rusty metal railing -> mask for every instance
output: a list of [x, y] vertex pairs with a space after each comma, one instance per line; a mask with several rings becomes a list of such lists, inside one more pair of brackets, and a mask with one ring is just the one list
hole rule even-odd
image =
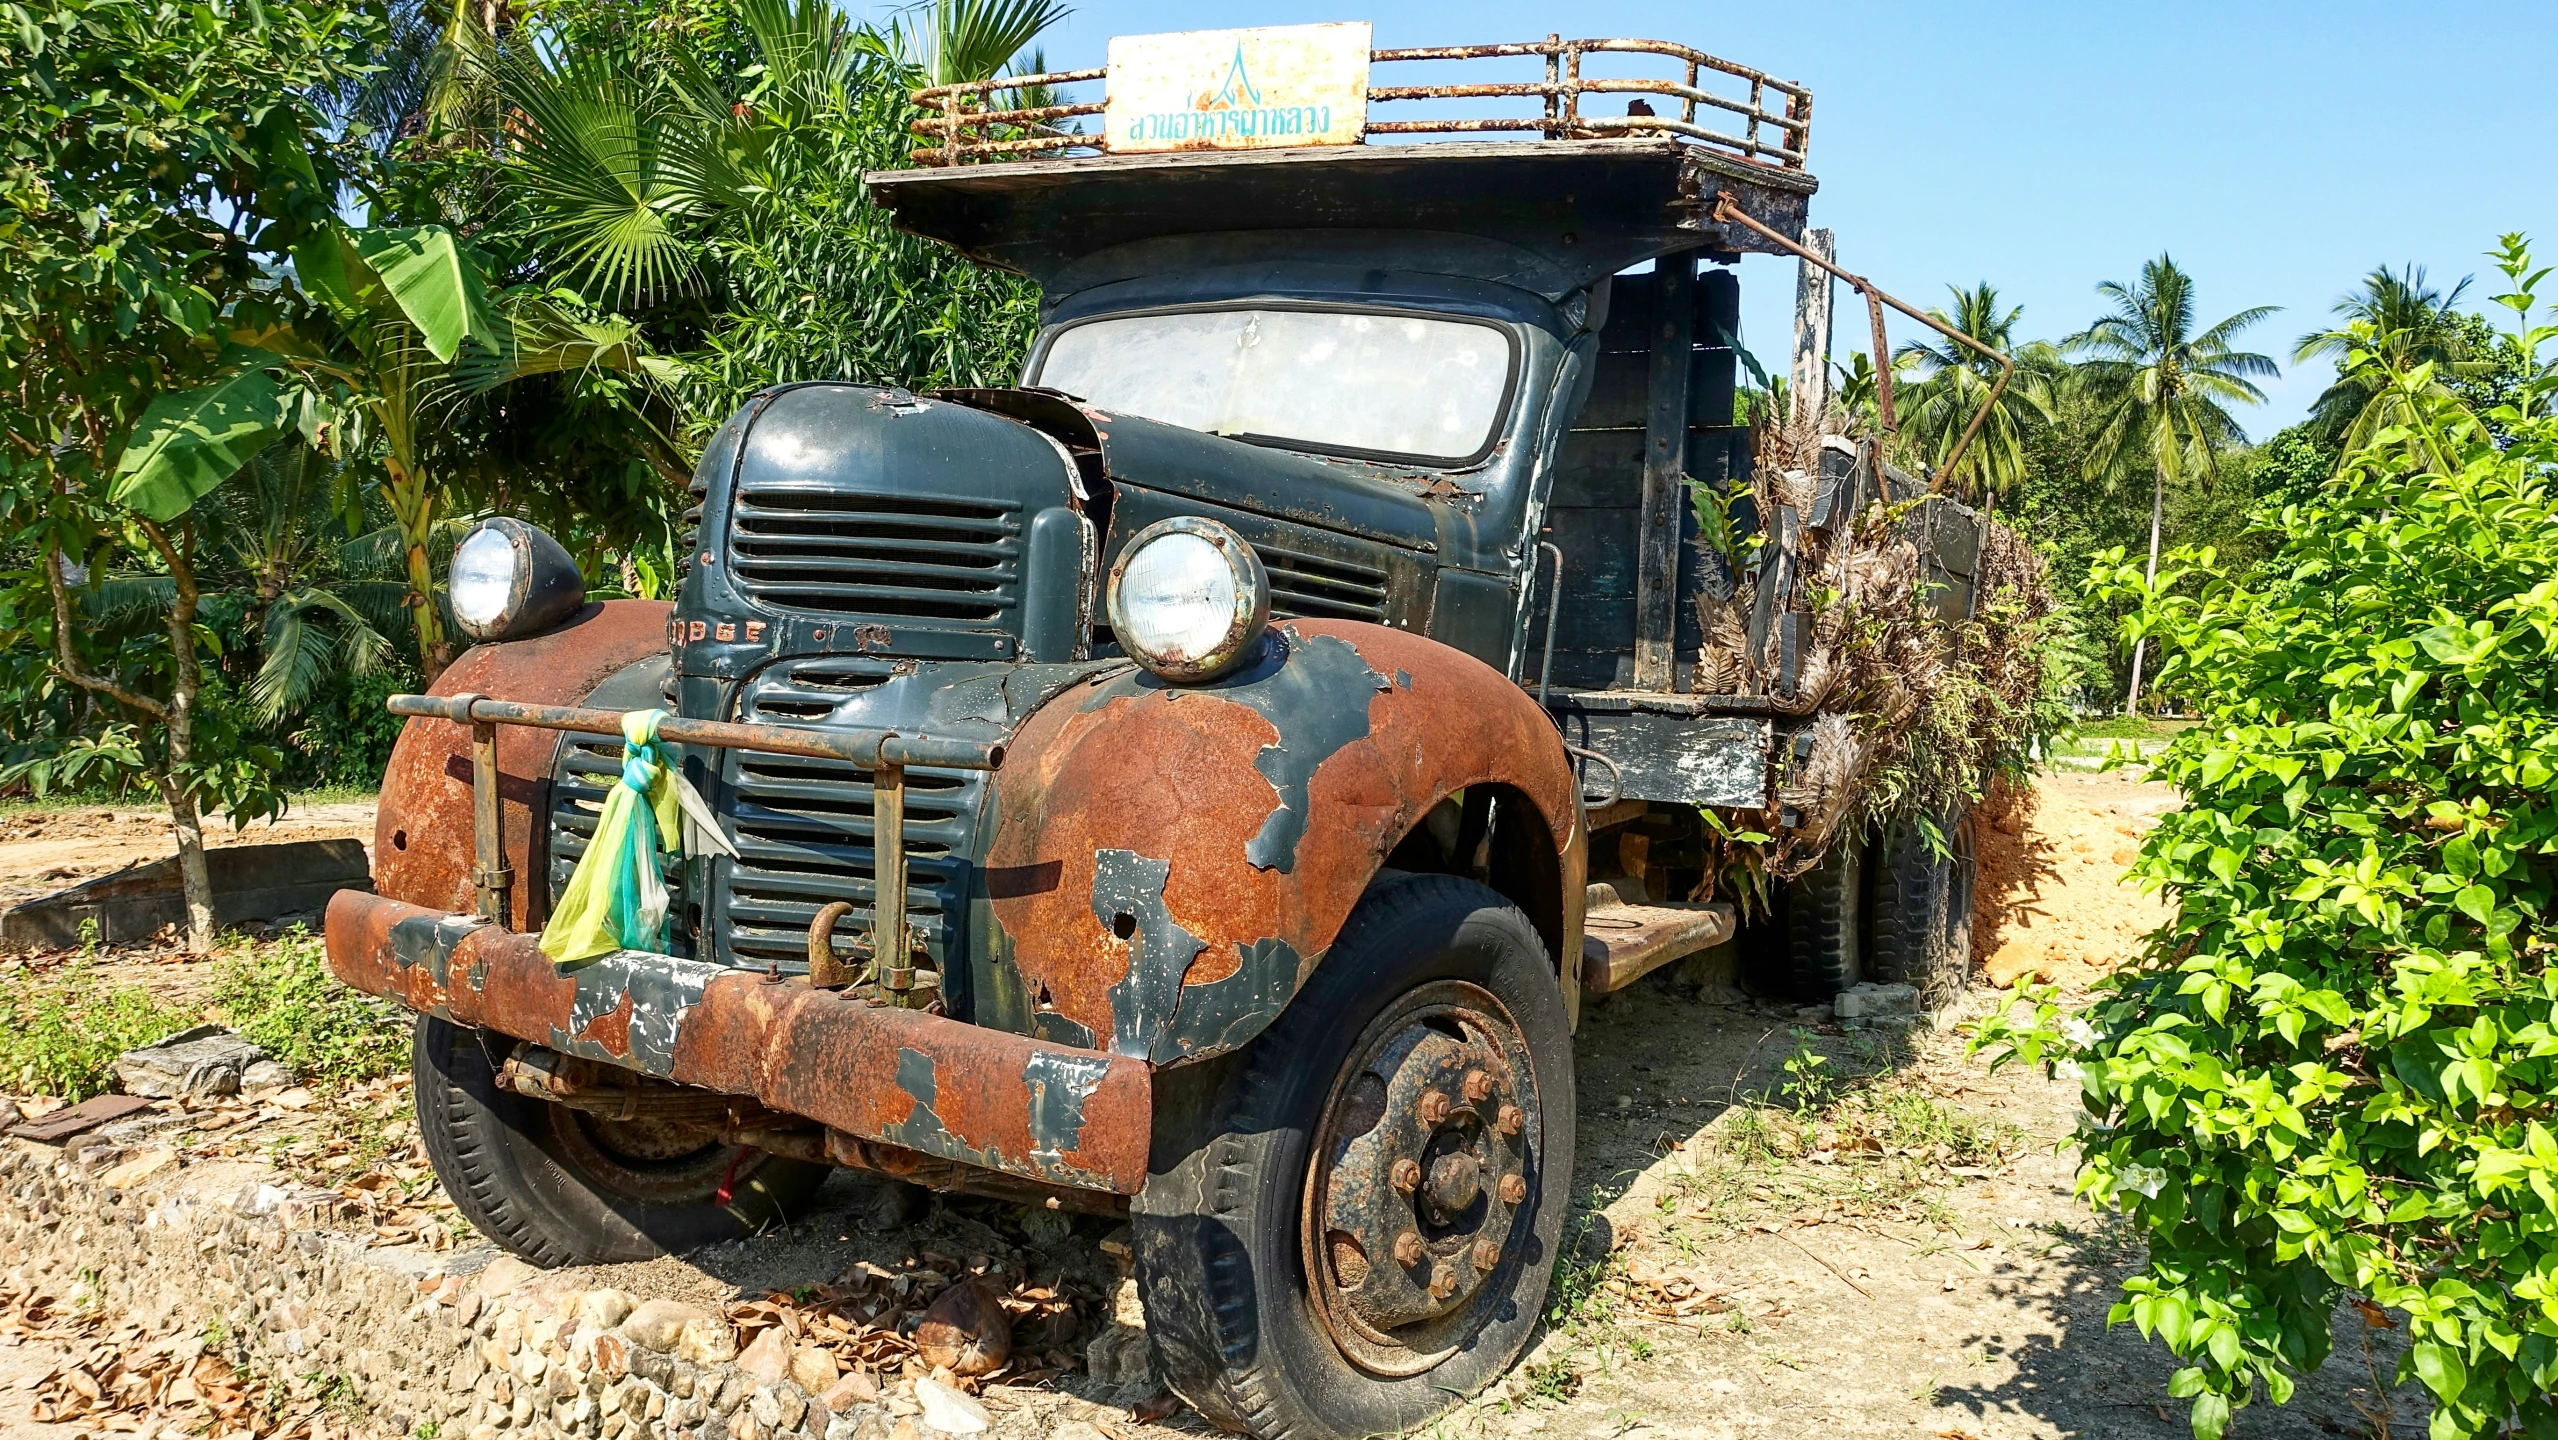
[[[999, 768], [1005, 751], [1002, 743], [907, 735], [880, 729], [840, 729], [698, 720], [668, 714], [656, 726], [657, 737], [669, 743], [848, 761], [872, 776], [874, 884], [870, 949], [878, 963], [880, 989], [897, 1004], [913, 989], [912, 947], [906, 939], [908, 880], [903, 842], [907, 766], [989, 771]], [[393, 714], [442, 719], [471, 726], [474, 833], [473, 878], [478, 916], [503, 928], [510, 918], [512, 872], [505, 862], [500, 810], [497, 726], [507, 724], [620, 738], [624, 712], [590, 708], [531, 705], [461, 694], [452, 696], [394, 695], [386, 704]], [[811, 928], [811, 955], [845, 911], [829, 907], [819, 913], [827, 929]], [[812, 984], [845, 983], [846, 977], [812, 964]]]
[[[1675, 42], [1611, 38], [1566, 40], [1557, 35], [1541, 41], [1456, 47], [1408, 47], [1371, 51], [1371, 64], [1542, 57], [1543, 79], [1431, 85], [1369, 85], [1368, 103], [1467, 100], [1539, 101], [1538, 113], [1365, 120], [1364, 135], [1536, 133], [1552, 140], [1667, 135], [1790, 171], [1805, 166], [1812, 98], [1807, 88]], [[929, 87], [912, 92], [916, 105], [932, 113], [911, 123], [914, 163], [927, 166], [957, 165], [971, 160], [1043, 155], [1112, 153], [1106, 134], [1084, 134], [1058, 124], [1105, 113], [1102, 100], [999, 108], [992, 97], [1107, 80], [1107, 68], [1090, 68]], [[1585, 58], [1601, 53], [1665, 57], [1683, 66], [1682, 78], [1585, 74]], [[1591, 114], [1584, 96], [1632, 96], [1625, 115]], [[1675, 103], [1675, 113], [1651, 113], [1651, 96]], [[1706, 87], [1716, 78], [1746, 89], [1746, 95]]]

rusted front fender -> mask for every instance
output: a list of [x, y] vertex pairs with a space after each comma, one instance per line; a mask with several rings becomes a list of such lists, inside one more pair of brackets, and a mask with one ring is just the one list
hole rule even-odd
[[332, 972], [351, 986], [448, 1019], [684, 1084], [746, 1097], [856, 1137], [1061, 1186], [1133, 1195], [1144, 1183], [1151, 1128], [1151, 1071], [1147, 1065], [811, 988], [808, 983], [668, 956], [620, 950], [566, 967], [539, 950], [536, 937], [365, 893], [341, 890], [326, 912], [326, 942]]
[[1064, 691], [1019, 729], [997, 781], [995, 827], [983, 876], [991, 910], [1035, 1011], [1040, 1035], [1164, 1064], [1220, 1053], [1245, 1043], [1279, 1014], [1320, 959], [1392, 849], [1438, 801], [1467, 786], [1502, 786], [1532, 808], [1551, 856], [1550, 893], [1534, 901], [1568, 988], [1576, 978], [1586, 859], [1573, 773], [1554, 726], [1530, 697], [1482, 662], [1411, 633], [1355, 622], [1293, 620], [1278, 626], [1263, 660], [1210, 685], [1173, 686], [1142, 672], [1119, 672]]
[[[413, 718], [404, 727], [384, 777], [372, 858], [376, 893], [436, 911], [471, 911], [475, 901], [471, 877], [473, 836], [470, 727], [441, 719]], [[479, 645], [466, 652], [442, 673], [430, 692], [440, 696], [466, 693], [536, 704], [579, 705], [616, 673], [667, 651], [670, 604], [630, 600], [589, 605], [555, 631], [525, 640]], [[540, 924], [548, 901], [539, 866], [548, 780], [564, 736], [559, 732], [509, 725], [498, 729], [499, 797], [506, 863], [514, 872], [509, 923], [520, 930]]]

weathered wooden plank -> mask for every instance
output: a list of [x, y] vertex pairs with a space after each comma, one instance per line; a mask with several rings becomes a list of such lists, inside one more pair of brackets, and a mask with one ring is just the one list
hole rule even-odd
[[[1829, 272], [1807, 261], [1800, 261], [1793, 352], [1789, 422], [1799, 425], [1821, 416], [1827, 410], [1830, 394], [1829, 360], [1832, 337], [1833, 279]], [[1831, 230], [1814, 228], [1804, 231], [1803, 246], [1827, 260], [1835, 254]]]
[[1653, 325], [1637, 577], [1634, 688], [1663, 690], [1673, 689], [1680, 516], [1685, 508], [1685, 468], [1694, 325], [1695, 255], [1684, 252], [1658, 258], [1655, 269], [1656, 310]]
[[[1754, 807], [1767, 803], [1773, 730], [1770, 720], [1735, 716], [1686, 717], [1662, 714], [1588, 711], [1566, 706], [1558, 695], [1555, 712], [1569, 742], [1604, 754], [1619, 767], [1619, 782], [1626, 797], [1675, 803]], [[1589, 777], [1595, 787], [1604, 781], [1603, 773]]]

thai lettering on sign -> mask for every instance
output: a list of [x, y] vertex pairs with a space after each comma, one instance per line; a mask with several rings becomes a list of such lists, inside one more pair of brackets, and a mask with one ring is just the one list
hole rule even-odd
[[1110, 42], [1105, 124], [1111, 150], [1121, 152], [1190, 149], [1243, 149], [1360, 143], [1364, 131], [1371, 28], [1365, 21], [1297, 26], [1116, 37]]

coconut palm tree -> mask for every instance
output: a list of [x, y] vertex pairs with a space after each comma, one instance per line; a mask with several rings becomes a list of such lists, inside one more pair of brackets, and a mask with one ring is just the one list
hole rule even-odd
[[[2038, 345], [2016, 354], [2015, 329], [2022, 307], [2001, 308], [1996, 288], [1985, 280], [1969, 291], [1952, 286], [1953, 311], [1931, 310], [1931, 316], [1992, 349], [2013, 354], [2018, 366], [1954, 475], [1946, 477], [1960, 492], [1976, 496], [2004, 494], [2026, 474], [2025, 440], [2029, 424], [2053, 419], [2053, 381], [2065, 367], [2049, 345]], [[1902, 440], [1931, 465], [1942, 467], [1989, 395], [2000, 368], [1987, 357], [1949, 338], [1904, 343], [1893, 355], [1895, 368], [1915, 375], [1897, 407]]]
[[[2090, 476], [2116, 482], [2146, 467], [2153, 483], [2146, 576], [2154, 582], [2160, 550], [2165, 489], [2197, 463], [2216, 478], [2218, 452], [2245, 439], [2228, 406], [2262, 403], [2265, 397], [2253, 380], [2279, 374], [2274, 360], [2235, 348], [2237, 333], [2275, 313], [2279, 306], [2244, 309], [2197, 333], [2192, 278], [2164, 254], [2144, 264], [2139, 280], [2130, 286], [2109, 280], [2096, 288], [2114, 309], [2062, 343], [2063, 351], [2081, 356], [2072, 378], [2098, 416], [2086, 463]], [[2137, 712], [2146, 640], [2135, 645], [2126, 715]]]
[[[2456, 306], [2472, 281], [2466, 276], [2445, 292], [2432, 287], [2422, 267], [2411, 263], [2395, 274], [2383, 266], [2365, 275], [2361, 289], [2340, 298], [2331, 311], [2340, 324], [2301, 336], [2294, 349], [2296, 364], [2331, 358], [2338, 368], [2337, 379], [2314, 401], [2310, 419], [2343, 456], [2353, 454], [2388, 426], [2414, 423], [2419, 418], [2412, 406], [2415, 393], [2460, 403], [2443, 378], [2480, 370], [2457, 318]], [[2415, 391], [2396, 381], [2413, 376], [2420, 366], [2432, 367]]]

